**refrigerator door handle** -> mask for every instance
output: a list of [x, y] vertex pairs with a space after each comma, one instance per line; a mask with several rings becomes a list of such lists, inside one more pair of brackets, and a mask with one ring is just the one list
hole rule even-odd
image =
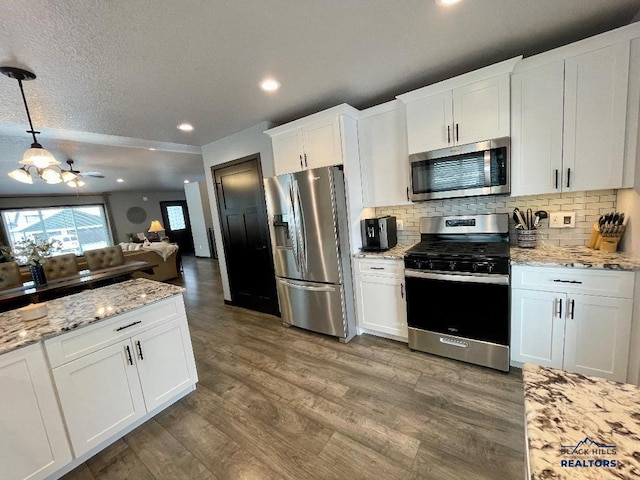
[[300, 196], [299, 186], [297, 181], [295, 181], [295, 196], [297, 209], [299, 213], [299, 225], [298, 225], [300, 236], [300, 257], [301, 271], [304, 272], [308, 269], [307, 247], [307, 243], [306, 228], [304, 219], [305, 217]]
[[278, 279], [279, 282], [285, 286], [292, 288], [309, 291], [324, 292], [334, 292], [336, 287], [330, 286], [313, 286], [303, 285], [295, 283], [292, 283], [282, 279]]
[[298, 235], [296, 225], [297, 222], [295, 209], [294, 206], [294, 200], [293, 185], [290, 181], [288, 184], [288, 192], [287, 205], [289, 212], [290, 219], [288, 223], [289, 234], [291, 241], [296, 270], [301, 271], [298, 244]]

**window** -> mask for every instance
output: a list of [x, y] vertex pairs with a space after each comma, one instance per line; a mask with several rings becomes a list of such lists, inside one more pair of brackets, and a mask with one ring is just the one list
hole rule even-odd
[[16, 242], [26, 238], [41, 238], [49, 240], [59, 240], [62, 249], [56, 254], [71, 253], [81, 255], [84, 251], [109, 246], [111, 242], [103, 205], [87, 205], [89, 206], [65, 207], [56, 207], [33, 209], [3, 210], [2, 216], [11, 248], [15, 249]]
[[183, 208], [182, 206], [167, 206], [166, 210], [169, 222], [169, 227], [171, 231], [183, 230], [186, 228], [186, 224], [185, 219]]

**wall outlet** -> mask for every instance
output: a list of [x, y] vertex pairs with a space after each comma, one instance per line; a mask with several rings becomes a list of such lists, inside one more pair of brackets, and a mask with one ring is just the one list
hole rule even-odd
[[575, 212], [549, 212], [549, 228], [575, 228]]
[[397, 230], [404, 230], [404, 223], [403, 219], [400, 219], [396, 218], [396, 226]]

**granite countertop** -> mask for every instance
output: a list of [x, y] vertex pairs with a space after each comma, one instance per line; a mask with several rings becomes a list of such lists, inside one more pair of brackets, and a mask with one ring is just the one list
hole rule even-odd
[[387, 251], [361, 251], [352, 255], [355, 258], [361, 258], [384, 259], [392, 259], [401, 260], [404, 258], [406, 251], [410, 248], [416, 244], [398, 244]]
[[532, 480], [551, 479], [637, 479], [640, 475], [640, 387], [530, 364], [524, 364], [523, 369], [526, 425], [528, 440], [529, 465]]
[[19, 309], [0, 313], [0, 354], [19, 348], [110, 317], [127, 312], [154, 302], [183, 292], [185, 288], [146, 279], [141, 278], [110, 285], [47, 301], [48, 315], [39, 319], [23, 322]]
[[609, 253], [591, 249], [585, 246], [545, 246], [531, 249], [526, 248], [512, 247], [510, 253], [510, 261], [512, 265], [547, 266], [620, 270], [640, 270], [640, 258], [623, 252], [617, 252]]

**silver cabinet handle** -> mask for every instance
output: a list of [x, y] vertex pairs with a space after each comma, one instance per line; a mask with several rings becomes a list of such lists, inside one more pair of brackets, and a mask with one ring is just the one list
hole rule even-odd
[[137, 341], [135, 342], [137, 347], [139, 359], [142, 360], [144, 359], [143, 352], [142, 353], [141, 342], [139, 341]]
[[570, 305], [571, 306], [570, 311], [570, 317], [573, 321], [574, 317], [575, 305], [575, 300], [572, 299]]
[[447, 143], [451, 143], [451, 138], [450, 125], [447, 125]]
[[562, 299], [558, 299], [558, 306], [559, 304], [558, 313], [558, 318], [562, 318]]
[[404, 298], [405, 294], [404, 296], [404, 284], [401, 283], [400, 285], [401, 289], [401, 298]]
[[136, 321], [127, 325], [119, 327], [115, 329], [115, 332], [118, 332], [134, 326], [138, 324], [142, 323], [142, 321]]
[[307, 159], [307, 155], [305, 152], [304, 157], [304, 161], [305, 167], [308, 167]]
[[455, 130], [456, 142], [460, 141], [459, 140], [459, 125], [457, 122], [455, 125]]
[[568, 168], [567, 171], [567, 183], [566, 187], [569, 188], [570, 186], [571, 172], [571, 168]]
[[371, 270], [385, 270], [385, 267], [370, 267]]
[[302, 154], [299, 155], [300, 163], [300, 167], [301, 169], [304, 168], [303, 165], [303, 161]]
[[575, 280], [570, 280], [554, 279], [553, 282], [560, 283], [578, 284], [582, 284], [584, 282]]

